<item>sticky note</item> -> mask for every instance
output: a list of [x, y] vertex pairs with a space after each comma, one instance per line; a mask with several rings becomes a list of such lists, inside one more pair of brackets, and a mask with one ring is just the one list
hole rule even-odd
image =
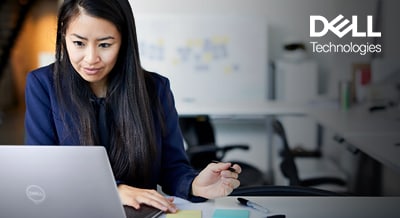
[[201, 210], [180, 210], [176, 213], [170, 213], [166, 215], [166, 218], [198, 218], [202, 218], [202, 215]]
[[249, 218], [249, 210], [237, 209], [217, 209], [214, 211], [213, 218]]

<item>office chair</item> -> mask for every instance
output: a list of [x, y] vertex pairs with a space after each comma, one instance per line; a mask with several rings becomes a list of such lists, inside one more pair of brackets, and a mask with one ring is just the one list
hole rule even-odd
[[[284, 177], [288, 179], [290, 186], [300, 186], [307, 187], [325, 185], [332, 185], [339, 186], [339, 189], [342, 190], [346, 189], [347, 183], [339, 176], [344, 174], [335, 167], [332, 163], [321, 156], [313, 157], [315, 156], [303, 157], [295, 157], [292, 152], [290, 148], [288, 140], [286, 135], [285, 130], [282, 124], [278, 119], [273, 119], [272, 124], [274, 133], [279, 136], [283, 145], [280, 153], [282, 157], [282, 160], [280, 164], [280, 169]], [[303, 165], [308, 167], [310, 171], [318, 171], [323, 173], [325, 175], [318, 176], [311, 178], [302, 179], [300, 176], [301, 170], [299, 173], [298, 166]], [[326, 175], [332, 171], [332, 176]]]
[[[184, 139], [187, 145], [186, 151], [188, 155], [191, 165], [196, 169], [201, 170], [207, 166], [210, 163], [214, 161], [225, 161], [224, 158], [227, 152], [237, 149], [244, 150], [248, 150], [249, 146], [244, 144], [224, 145], [226, 146], [216, 145], [214, 129], [209, 117], [206, 115], [200, 115], [202, 116], [184, 117], [179, 118], [180, 125]], [[239, 164], [242, 169], [239, 179], [241, 183], [241, 186], [258, 185], [262, 185], [265, 183], [263, 173], [255, 167], [241, 161], [227, 161], [229, 162]]]
[[241, 187], [234, 189], [230, 196], [346, 196], [345, 194], [326, 190], [311, 187], [293, 186], [268, 185], [263, 185], [261, 186], [257, 186]]
[[[293, 148], [290, 149], [291, 155], [294, 157], [313, 157], [317, 158], [322, 157], [322, 153], [320, 144], [318, 144], [316, 148], [312, 149], [308, 149], [303, 147], [302, 145], [298, 145]], [[283, 155], [282, 153], [281, 156]]]

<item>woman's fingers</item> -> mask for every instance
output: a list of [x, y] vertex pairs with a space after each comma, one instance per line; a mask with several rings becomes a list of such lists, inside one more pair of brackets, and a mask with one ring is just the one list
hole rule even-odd
[[240, 174], [242, 171], [241, 167], [237, 164], [235, 164], [231, 167], [236, 170], [234, 171], [238, 174]]
[[226, 195], [229, 195], [233, 190], [234, 189], [235, 189], [240, 186], [240, 181], [236, 179], [226, 178], [224, 178], [223, 181], [223, 183], [225, 187], [225, 191]]
[[219, 162], [213, 161], [213, 163], [209, 165], [212, 169], [214, 171], [225, 171], [225, 170], [239, 174], [242, 172], [241, 167], [237, 164], [233, 164], [226, 162]]
[[124, 205], [132, 206], [136, 209], [139, 209], [141, 204], [145, 204], [159, 209], [163, 211], [176, 212], [177, 208], [173, 202], [174, 198], [167, 198], [162, 195], [155, 190], [143, 189], [135, 188], [130, 186], [124, 185], [120, 185], [118, 188], [120, 194], [121, 200]]
[[176, 212], [176, 207], [171, 200], [168, 199], [163, 196], [154, 190], [146, 190], [146, 191], [144, 194], [137, 197], [137, 201], [141, 204], [143, 203], [147, 205], [152, 206], [164, 211]]
[[239, 176], [238, 173], [233, 172], [229, 171], [222, 171], [221, 174], [222, 177], [229, 178], [238, 179]]

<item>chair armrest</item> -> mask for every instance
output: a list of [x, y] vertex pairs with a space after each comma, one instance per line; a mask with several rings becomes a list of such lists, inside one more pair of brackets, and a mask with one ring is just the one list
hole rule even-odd
[[237, 149], [245, 150], [249, 150], [249, 145], [241, 144], [228, 144], [230, 145], [225, 145], [220, 147], [224, 152], [225, 153], [232, 150]]

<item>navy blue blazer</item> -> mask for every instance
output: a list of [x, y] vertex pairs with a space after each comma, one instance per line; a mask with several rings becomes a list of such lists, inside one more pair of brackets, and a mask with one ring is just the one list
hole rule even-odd
[[[157, 92], [162, 104], [166, 119], [167, 135], [162, 135], [161, 127], [159, 123], [155, 123], [157, 144], [158, 155], [156, 160], [152, 160], [155, 165], [153, 170], [151, 182], [147, 188], [156, 189], [158, 183], [161, 186], [164, 192], [171, 195], [195, 201], [199, 201], [204, 199], [194, 197], [190, 195], [191, 185], [194, 178], [198, 173], [190, 165], [184, 149], [182, 134], [179, 126], [178, 117], [168, 79], [152, 72], [151, 74], [156, 82]], [[75, 130], [68, 131], [64, 128], [64, 124], [60, 116], [53, 79], [53, 65], [49, 65], [35, 70], [28, 74], [26, 84], [26, 108], [25, 121], [26, 135], [25, 144], [30, 145], [78, 145], [79, 141]], [[73, 122], [67, 116], [64, 122]]]

